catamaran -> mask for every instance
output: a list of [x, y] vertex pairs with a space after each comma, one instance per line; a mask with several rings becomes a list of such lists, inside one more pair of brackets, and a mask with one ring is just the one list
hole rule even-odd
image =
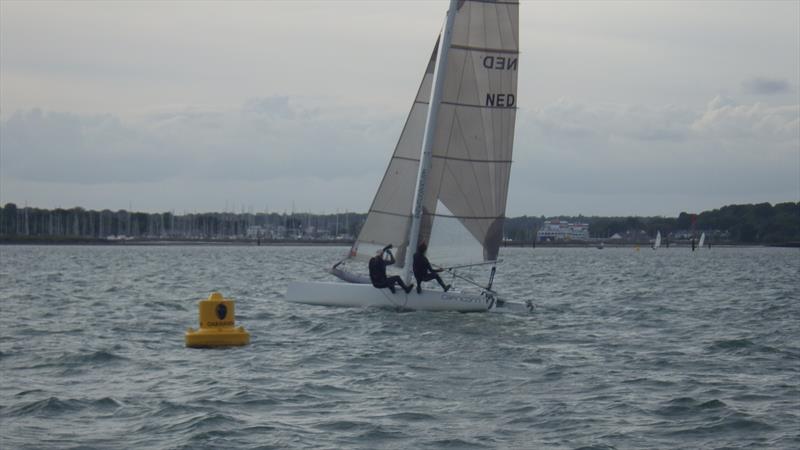
[[[516, 119], [518, 52], [518, 0], [451, 0], [442, 32], [438, 38], [402, 131], [360, 233], [344, 259], [328, 271], [345, 282], [291, 282], [285, 299], [299, 303], [335, 306], [374, 306], [413, 310], [474, 312], [500, 309], [527, 310], [532, 305], [503, 300], [492, 287], [503, 230]], [[354, 266], [364, 269], [369, 258], [391, 243], [397, 254], [397, 267], [403, 269], [406, 282], [411, 282], [412, 256], [420, 242], [428, 243], [427, 255], [433, 263], [446, 268], [475, 291], [413, 290], [407, 294], [398, 288], [396, 293], [373, 287], [368, 278], [351, 270]], [[488, 283], [480, 283], [462, 274], [467, 266], [488, 268]]]

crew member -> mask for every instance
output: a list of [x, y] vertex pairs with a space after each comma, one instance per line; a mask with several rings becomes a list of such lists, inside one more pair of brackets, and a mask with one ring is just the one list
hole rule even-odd
[[430, 281], [435, 279], [446, 293], [451, 287], [451, 285], [445, 285], [438, 273], [443, 271], [442, 267], [438, 269], [433, 269], [429, 261], [425, 255], [427, 248], [427, 244], [423, 241], [419, 245], [416, 252], [413, 257], [413, 270], [414, 276], [417, 282], [417, 290], [418, 294], [421, 294], [421, 283], [424, 281]]
[[[390, 250], [393, 246], [390, 244], [377, 252], [375, 256], [370, 259], [369, 264], [370, 279], [373, 286], [380, 289], [387, 288], [394, 294], [396, 292], [395, 288], [395, 284], [399, 285], [407, 295], [415, 285], [406, 286], [401, 277], [397, 276], [387, 277], [386, 270], [386, 266], [394, 264], [396, 261]], [[383, 259], [386, 253], [389, 259]]]

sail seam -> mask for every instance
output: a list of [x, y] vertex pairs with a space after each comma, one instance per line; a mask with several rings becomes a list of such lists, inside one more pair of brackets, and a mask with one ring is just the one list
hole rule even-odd
[[418, 158], [414, 158], [402, 156], [393, 156], [392, 159], [407, 160], [405, 161], [419, 162], [419, 160]]
[[380, 214], [390, 215], [394, 216], [403, 217], [407, 217], [405, 218], [412, 217], [408, 214], [404, 214], [386, 211], [379, 210], [375, 209], [371, 209], [370, 212]]
[[450, 156], [438, 155], [434, 155], [431, 157], [439, 159], [461, 161], [465, 162], [486, 163], [499, 163], [508, 164], [512, 163], [512, 160], [499, 160], [481, 159], [463, 158]]
[[490, 53], [512, 54], [519, 55], [519, 50], [513, 50], [493, 48], [488, 48], [471, 46], [463, 45], [451, 45], [451, 49], [463, 50], [468, 51], [476, 51]]
[[519, 6], [519, 2], [509, 1], [503, 1], [497, 0], [499, 1], [491, 0], [465, 0], [475, 3], [491, 4], [498, 5], [514, 5]]
[[457, 106], [470, 107], [477, 108], [498, 109], [517, 110], [517, 106], [511, 107], [499, 106], [477, 105], [462, 103], [458, 102], [444, 101], [439, 102], [444, 105]]
[[426, 214], [436, 217], [449, 218], [467, 219], [480, 220], [492, 220], [500, 218], [505, 218], [505, 216], [476, 216], [454, 215], [450, 215], [434, 213], [433, 214], [427, 213]]

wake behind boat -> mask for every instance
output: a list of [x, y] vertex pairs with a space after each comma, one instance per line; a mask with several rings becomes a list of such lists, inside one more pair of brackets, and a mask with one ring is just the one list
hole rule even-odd
[[[359, 235], [346, 257], [328, 271], [347, 283], [294, 282], [289, 284], [286, 299], [293, 302], [334, 306], [374, 306], [418, 310], [486, 311], [504, 308], [527, 310], [528, 305], [503, 301], [492, 288], [505, 216], [516, 116], [518, 52], [518, 3], [514, 1], [451, 0], [443, 30], [437, 41], [398, 142]], [[398, 253], [396, 267], [403, 269], [405, 284], [411, 283], [412, 254], [420, 242], [427, 242], [429, 260], [450, 270], [454, 277], [469, 284], [476, 292], [424, 290], [407, 294], [398, 288], [397, 293], [371, 286], [368, 278], [353, 271], [352, 267], [365, 268], [367, 260], [385, 247], [394, 247]], [[490, 268], [486, 283], [480, 283], [455, 270], [482, 265]]]

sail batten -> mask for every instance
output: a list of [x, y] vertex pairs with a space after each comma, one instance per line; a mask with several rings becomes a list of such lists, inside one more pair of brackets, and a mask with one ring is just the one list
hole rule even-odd
[[460, 161], [474, 163], [482, 163], [505, 164], [511, 164], [513, 160], [493, 159], [478, 159], [464, 158], [442, 155], [433, 155], [432, 157], [437, 159], [441, 159], [455, 161]]
[[451, 45], [450, 49], [457, 50], [464, 50], [484, 52], [490, 53], [494, 53], [511, 54], [518, 55], [520, 51], [513, 49], [495, 48], [483, 47], [479, 47], [463, 45]]
[[406, 157], [400, 156], [394, 156], [392, 159], [404, 160], [408, 161], [419, 162], [419, 158]]
[[462, 103], [443, 101], [442, 104], [445, 105], [449, 105], [461, 107], [477, 108], [496, 109], [511, 109], [515, 110], [518, 109], [514, 106], [510, 107], [506, 106], [498, 106], [482, 104], [472, 104]]

